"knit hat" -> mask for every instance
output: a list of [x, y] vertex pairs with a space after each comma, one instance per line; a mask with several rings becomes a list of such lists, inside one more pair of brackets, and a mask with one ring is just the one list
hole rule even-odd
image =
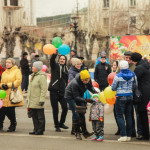
[[131, 56], [131, 60], [135, 62], [139, 62], [142, 58], [142, 55], [140, 53], [134, 52]]
[[81, 60], [77, 58], [72, 58], [71, 60], [72, 66], [74, 66], [78, 64], [79, 63], [81, 63]]
[[39, 61], [37, 61], [33, 63], [33, 67], [34, 67], [39, 71], [41, 71], [43, 66], [43, 62]]
[[14, 66], [16, 62], [15, 59], [11, 58], [6, 59], [9, 60], [12, 62], [13, 66]]
[[93, 94], [92, 97], [93, 100], [95, 96], [96, 97], [100, 100], [99, 95], [97, 94]]
[[119, 62], [119, 67], [121, 70], [126, 69], [130, 68], [129, 67], [129, 65], [127, 61], [123, 60]]
[[90, 76], [89, 71], [85, 70], [82, 70], [80, 73], [80, 79], [82, 80], [90, 78]]
[[127, 51], [123, 54], [126, 56], [131, 56], [133, 53], [131, 51]]
[[102, 51], [101, 54], [101, 56], [106, 56], [106, 52], [104, 51]]

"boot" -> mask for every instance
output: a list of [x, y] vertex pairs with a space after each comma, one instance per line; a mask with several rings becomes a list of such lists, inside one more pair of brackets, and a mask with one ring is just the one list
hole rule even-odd
[[17, 123], [15, 122], [16, 123], [11, 123], [7, 131], [8, 132], [12, 132], [16, 130], [16, 127]]
[[75, 131], [75, 135], [77, 140], [82, 140], [80, 132], [80, 124], [78, 119], [74, 120], [73, 121], [73, 126]]

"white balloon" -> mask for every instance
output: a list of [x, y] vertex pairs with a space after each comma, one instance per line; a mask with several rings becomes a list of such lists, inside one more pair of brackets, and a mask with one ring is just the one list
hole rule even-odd
[[109, 114], [113, 112], [114, 108], [114, 105], [106, 104], [104, 106], [104, 112], [105, 114]]

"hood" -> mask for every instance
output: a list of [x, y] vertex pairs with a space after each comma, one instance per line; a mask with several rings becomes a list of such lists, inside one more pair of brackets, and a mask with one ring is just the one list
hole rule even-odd
[[79, 73], [81, 71], [73, 66], [71, 66], [69, 70], [71, 70]]
[[132, 78], [134, 74], [131, 70], [127, 69], [124, 69], [120, 71], [121, 72], [117, 74], [118, 77], [122, 77], [123, 79], [127, 81], [131, 79]]
[[141, 65], [147, 69], [149, 69], [149, 64], [147, 60], [145, 59], [143, 59], [137, 63], [136, 66], [137, 66]]

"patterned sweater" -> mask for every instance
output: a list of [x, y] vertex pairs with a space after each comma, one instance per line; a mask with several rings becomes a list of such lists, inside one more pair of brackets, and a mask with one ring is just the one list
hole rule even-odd
[[100, 102], [95, 102], [91, 105], [89, 119], [92, 120], [98, 120], [101, 118], [99, 117], [104, 117], [104, 105], [99, 101]]

